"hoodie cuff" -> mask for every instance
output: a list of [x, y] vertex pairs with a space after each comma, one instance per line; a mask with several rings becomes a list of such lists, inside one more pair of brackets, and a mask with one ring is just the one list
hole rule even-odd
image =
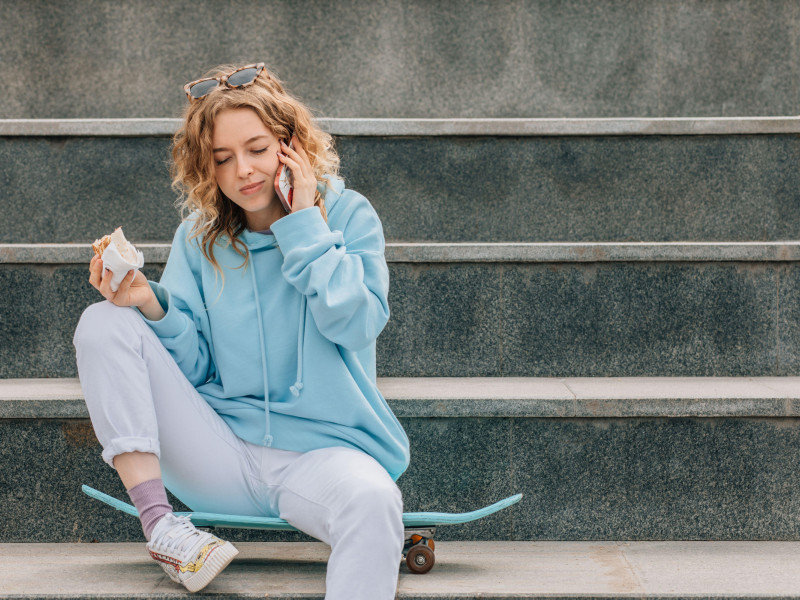
[[319, 207], [315, 206], [289, 214], [272, 224], [271, 229], [284, 255], [293, 249], [307, 247], [319, 241], [321, 237], [331, 234], [329, 226], [322, 217]]
[[151, 327], [158, 337], [163, 338], [168, 338], [175, 337], [181, 333], [184, 328], [184, 324], [181, 319], [179, 312], [170, 301], [170, 292], [157, 283], [149, 281], [149, 284], [166, 315], [162, 319], [155, 321], [148, 319], [139, 311], [144, 321]]

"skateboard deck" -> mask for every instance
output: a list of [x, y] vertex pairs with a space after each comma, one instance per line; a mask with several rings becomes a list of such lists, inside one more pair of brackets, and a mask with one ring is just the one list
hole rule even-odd
[[[460, 513], [434, 512], [407, 512], [402, 514], [406, 540], [403, 555], [410, 570], [415, 573], [426, 573], [432, 568], [435, 560], [433, 535], [437, 526], [467, 523], [478, 520], [512, 506], [521, 500], [523, 494], [516, 494], [492, 504], [473, 511]], [[299, 531], [282, 518], [232, 515], [202, 512], [176, 512], [176, 516], [187, 516], [196, 527], [211, 527], [238, 528], [280, 531]], [[85, 494], [131, 516], [138, 517], [138, 512], [134, 506], [83, 484], [82, 489]]]

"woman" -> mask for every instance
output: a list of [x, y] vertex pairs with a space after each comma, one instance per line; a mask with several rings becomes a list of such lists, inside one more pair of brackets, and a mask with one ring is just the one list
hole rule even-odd
[[[105, 461], [116, 469], [141, 516], [149, 551], [173, 580], [196, 592], [210, 582], [237, 554], [232, 545], [172, 515], [164, 487], [195, 511], [282, 517], [299, 529], [331, 545], [325, 598], [394, 598], [403, 543], [402, 500], [395, 481], [409, 464], [408, 439], [375, 385], [375, 341], [388, 319], [388, 279], [382, 228], [374, 209], [364, 197], [343, 187], [330, 137], [315, 126], [308, 111], [261, 63], [237, 68], [221, 67], [208, 77], [186, 85], [189, 104], [173, 143], [173, 184], [182, 191], [187, 217], [177, 229], [161, 282], [149, 282], [139, 271], [130, 271], [116, 292], [110, 290], [110, 276], [97, 256], [90, 262], [90, 283], [107, 299], [86, 309], [75, 334], [79, 376]], [[287, 167], [294, 191], [290, 211], [285, 210], [273, 187], [277, 171]], [[364, 555], [370, 558], [370, 569], [362, 569]]]

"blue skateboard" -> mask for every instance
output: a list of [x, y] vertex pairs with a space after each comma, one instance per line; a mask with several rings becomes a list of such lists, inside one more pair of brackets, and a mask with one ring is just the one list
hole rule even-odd
[[[405, 529], [405, 541], [403, 556], [410, 571], [419, 574], [424, 574], [431, 570], [435, 562], [434, 552], [435, 546], [433, 538], [437, 527], [441, 525], [461, 524], [481, 519], [515, 504], [521, 500], [523, 494], [516, 494], [490, 505], [471, 512], [457, 513], [429, 512], [411, 512], [403, 514], [403, 522]], [[273, 517], [255, 517], [197, 512], [180, 512], [177, 516], [188, 516], [195, 526], [255, 529], [279, 531], [299, 531], [284, 519]], [[138, 518], [138, 512], [134, 506], [83, 484], [82, 489], [88, 496], [101, 501], [124, 513]]]

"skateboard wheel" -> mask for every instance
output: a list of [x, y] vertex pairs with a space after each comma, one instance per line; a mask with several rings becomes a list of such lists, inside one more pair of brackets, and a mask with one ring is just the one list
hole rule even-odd
[[431, 550], [435, 550], [435, 544], [433, 539], [425, 537], [418, 535], [411, 535], [411, 541], [412, 545], [416, 545], [421, 543], [428, 546]]
[[406, 556], [406, 564], [411, 572], [417, 574], [424, 574], [428, 572], [433, 568], [435, 561], [435, 556], [432, 549], [425, 545], [416, 545], [409, 549]]

